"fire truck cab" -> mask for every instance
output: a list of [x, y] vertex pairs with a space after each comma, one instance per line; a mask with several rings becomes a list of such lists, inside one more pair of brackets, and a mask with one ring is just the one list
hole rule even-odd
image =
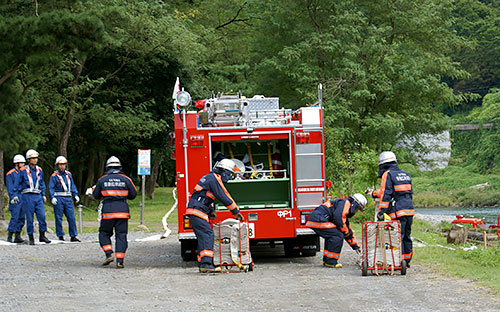
[[[294, 111], [279, 107], [279, 98], [273, 97], [255, 96], [247, 99], [241, 95], [214, 95], [209, 99], [195, 102], [198, 110], [189, 109], [190, 95], [182, 90], [174, 101], [175, 139], [176, 178], [178, 199], [178, 237], [181, 243], [181, 253], [184, 260], [195, 259], [197, 242], [188, 217], [185, 213], [191, 194], [200, 178], [209, 172], [218, 160], [228, 158], [234, 160], [238, 168], [233, 179], [224, 185], [237, 204], [249, 225], [252, 246], [266, 241], [272, 246], [283, 243], [286, 256], [314, 256], [319, 249], [319, 237], [310, 229], [305, 224], [311, 211], [327, 199], [325, 176], [324, 119], [321, 98], [317, 104]], [[232, 217], [232, 213], [216, 200], [215, 209], [217, 213], [217, 222]]]

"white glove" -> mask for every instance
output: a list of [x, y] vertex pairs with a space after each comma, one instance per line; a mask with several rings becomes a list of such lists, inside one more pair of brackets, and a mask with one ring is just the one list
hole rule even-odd
[[19, 202], [19, 198], [16, 196], [12, 198], [10, 202], [12, 204], [18, 204]]
[[44, 203], [48, 202], [47, 201], [47, 200], [46, 196], [42, 196]]
[[93, 191], [93, 189], [91, 186], [90, 188], [86, 188], [88, 189], [86, 190], [85, 195], [89, 195], [88, 196], [92, 195]]
[[74, 199], [75, 197], [75, 202], [78, 203], [80, 202], [80, 200], [79, 196], [75, 196]]
[[54, 198], [52, 198], [51, 202], [53, 206], [57, 205], [57, 200], [54, 196]]

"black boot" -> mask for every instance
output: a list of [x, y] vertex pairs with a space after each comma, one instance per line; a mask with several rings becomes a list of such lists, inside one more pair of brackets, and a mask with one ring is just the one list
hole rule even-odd
[[15, 235], [14, 243], [18, 243], [21, 244], [25, 242], [25, 240], [21, 237], [20, 232], [16, 232]]
[[71, 237], [70, 241], [73, 242], [82, 242], [75, 236], [73, 237]]
[[40, 232], [40, 234], [39, 241], [42, 242], [46, 243], [47, 244], [51, 243], [51, 241], [45, 237], [45, 232]]
[[7, 241], [7, 242], [12, 243], [13, 241], [12, 240], [13, 232], [8, 232]]
[[29, 245], [35, 245], [34, 238], [33, 234], [30, 234], [29, 237]]
[[57, 238], [61, 241], [65, 241], [64, 236], [60, 236]]

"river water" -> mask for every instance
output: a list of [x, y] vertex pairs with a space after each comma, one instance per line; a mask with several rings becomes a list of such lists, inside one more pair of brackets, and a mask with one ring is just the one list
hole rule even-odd
[[469, 217], [473, 216], [474, 217], [484, 219], [486, 223], [497, 223], [497, 217], [500, 216], [500, 208], [483, 208], [472, 207], [468, 208], [416, 208], [415, 210], [417, 218], [423, 219], [425, 220], [441, 222], [442, 221], [449, 221], [454, 220], [456, 216], [461, 215]]

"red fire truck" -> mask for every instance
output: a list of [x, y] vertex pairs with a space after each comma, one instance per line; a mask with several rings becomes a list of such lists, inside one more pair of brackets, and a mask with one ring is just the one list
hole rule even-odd
[[[240, 171], [225, 186], [240, 208], [241, 212], [249, 223], [251, 246], [265, 242], [272, 247], [283, 242], [286, 256], [314, 256], [319, 249], [319, 238], [311, 229], [304, 227], [311, 211], [327, 199], [325, 175], [324, 122], [320, 85], [318, 103], [294, 111], [279, 107], [279, 99], [275, 97], [256, 96], [249, 98], [239, 95], [213, 95], [210, 99], [197, 101], [195, 106], [199, 110], [190, 109], [191, 98], [188, 92], [182, 91], [178, 93], [174, 102], [175, 140], [176, 177], [178, 200], [178, 237], [181, 243], [181, 253], [184, 260], [194, 259], [196, 254], [196, 238], [185, 212], [192, 191], [201, 177], [211, 171], [216, 162], [220, 157], [233, 159]], [[233, 215], [218, 201], [214, 203], [219, 222]]]

